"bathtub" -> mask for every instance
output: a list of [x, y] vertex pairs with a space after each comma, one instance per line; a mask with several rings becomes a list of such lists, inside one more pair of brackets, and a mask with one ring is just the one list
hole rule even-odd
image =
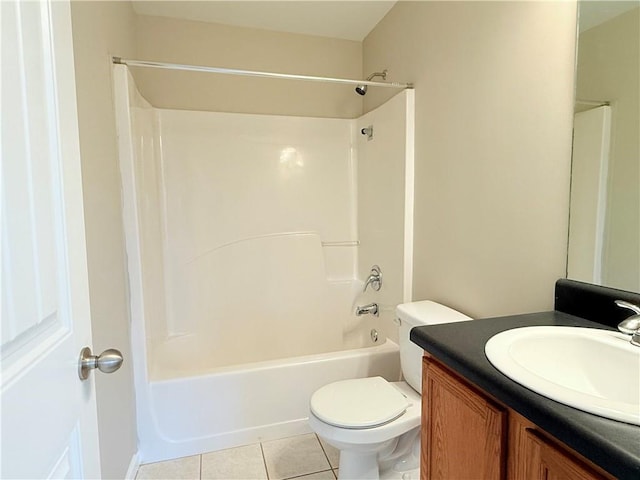
[[[390, 381], [397, 381], [400, 376], [399, 346], [388, 339], [379, 345], [363, 348], [213, 369], [199, 374], [149, 381], [144, 385], [137, 385], [138, 414], [139, 455], [142, 463], [155, 462], [258, 442], [311, 432], [308, 422], [308, 404], [311, 394], [320, 387], [330, 382], [353, 378], [379, 375]], [[153, 377], [162, 379], [162, 371], [155, 371]]]

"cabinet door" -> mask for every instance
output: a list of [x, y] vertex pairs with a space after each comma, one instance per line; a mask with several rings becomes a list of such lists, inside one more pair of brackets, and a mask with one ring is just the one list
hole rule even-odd
[[506, 479], [506, 428], [507, 414], [505, 409], [495, 404], [479, 392], [450, 373], [431, 359], [425, 357], [423, 367], [423, 407], [422, 475], [422, 479], [459, 479]]
[[606, 478], [572, 457], [565, 452], [555, 446], [533, 429], [527, 429], [523, 444], [523, 458], [526, 465], [525, 479], [529, 480], [602, 480]]

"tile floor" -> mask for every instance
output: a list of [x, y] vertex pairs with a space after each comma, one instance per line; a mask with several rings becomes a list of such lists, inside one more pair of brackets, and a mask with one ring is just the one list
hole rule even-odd
[[167, 461], [143, 465], [138, 470], [135, 480], [274, 480], [297, 479], [304, 480], [336, 480], [339, 461], [339, 451], [322, 441], [312, 433], [224, 450]]

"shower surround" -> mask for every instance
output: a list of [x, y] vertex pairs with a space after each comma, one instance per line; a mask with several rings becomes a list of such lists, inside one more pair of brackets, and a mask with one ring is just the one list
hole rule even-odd
[[[329, 382], [353, 377], [378, 375], [396, 381], [400, 373], [393, 312], [396, 304], [410, 300], [412, 218], [412, 91], [405, 91], [371, 113], [354, 120], [155, 109], [143, 99], [125, 65], [114, 66], [125, 228], [131, 292], [132, 340], [141, 461], [156, 461], [311, 431], [306, 423], [308, 399], [314, 390]], [[381, 291], [362, 293], [362, 282], [373, 263], [382, 265], [385, 283]], [[381, 317], [353, 315], [355, 305], [374, 301], [381, 306]], [[361, 130], [375, 124], [373, 139], [361, 134]], [[374, 343], [369, 331], [377, 329], [380, 340]]]

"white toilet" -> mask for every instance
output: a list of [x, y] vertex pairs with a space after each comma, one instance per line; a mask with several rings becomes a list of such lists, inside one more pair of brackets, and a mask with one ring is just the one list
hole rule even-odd
[[402, 371], [405, 381], [399, 382], [389, 382], [381, 377], [362, 378], [335, 382], [321, 387], [311, 396], [309, 421], [312, 429], [329, 444], [340, 450], [339, 479], [388, 479], [419, 480], [422, 360], [423, 350], [410, 341], [409, 334], [412, 327], [471, 320], [468, 316], [429, 300], [398, 305], [396, 312], [399, 323], [399, 341]]

